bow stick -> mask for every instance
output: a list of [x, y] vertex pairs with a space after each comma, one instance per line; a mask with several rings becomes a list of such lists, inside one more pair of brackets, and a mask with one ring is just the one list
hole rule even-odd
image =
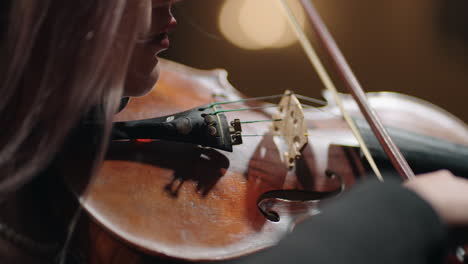
[[[342, 54], [333, 38], [327, 29], [320, 16], [311, 2], [307, 0], [299, 0], [304, 9], [313, 29], [316, 33], [318, 41], [323, 46], [326, 53], [331, 59], [340, 77], [343, 81], [350, 94], [351, 94], [380, 144], [400, 176], [405, 180], [415, 177], [414, 173], [411, 169], [401, 153], [390, 137], [379, 119], [375, 113], [369, 106], [364, 92], [356, 77], [355, 77], [346, 60]], [[331, 90], [334, 95], [336, 102], [340, 106], [343, 116], [350, 126], [353, 132], [360, 143], [363, 152], [380, 180], [383, 180], [361, 136], [354, 123], [347, 113], [343, 106], [335, 88], [314, 50], [304, 33], [287, 2], [287, 0], [280, 0], [294, 29], [304, 49], [326, 87]]]

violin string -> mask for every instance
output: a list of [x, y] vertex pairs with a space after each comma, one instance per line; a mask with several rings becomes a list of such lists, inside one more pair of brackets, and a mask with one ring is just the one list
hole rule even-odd
[[299, 99], [300, 99], [310, 102], [315, 103], [321, 105], [327, 105], [328, 103], [326, 101], [310, 97], [298, 94], [295, 94], [295, 96]]
[[[341, 116], [339, 115], [326, 110], [310, 106], [304, 105], [308, 108], [305, 109], [313, 109], [324, 113], [336, 118], [341, 118]], [[264, 122], [272, 122], [270, 121], [277, 122], [284, 120], [282, 119], [271, 119], [267, 120], [261, 120], [245, 121], [239, 122], [242, 124], [246, 124]]]
[[[257, 100], [263, 100], [277, 98], [292, 95], [293, 93], [288, 94], [278, 94], [274, 95], [257, 97], [242, 99], [231, 101], [213, 103], [202, 109], [211, 108], [218, 105], [222, 105], [248, 101]], [[215, 115], [221, 113], [252, 110], [270, 108], [278, 106], [278, 104], [269, 104], [271, 105], [255, 107], [242, 108], [226, 110], [218, 110], [210, 114]], [[297, 97], [303, 100], [314, 103], [322, 105], [327, 105], [326, 101], [298, 94], [294, 94]], [[309, 105], [300, 103], [305, 108], [309, 108], [316, 109], [325, 112], [327, 112], [322, 109]]]
[[[278, 98], [285, 96], [285, 94], [277, 94], [275, 95], [265, 96], [248, 98], [230, 101], [220, 102], [213, 103], [207, 106], [206, 108], [210, 108], [219, 105], [231, 104], [236, 103], [249, 101], [258, 100], [262, 100]], [[290, 95], [291, 94], [286, 94], [286, 96]]]
[[265, 106], [254, 107], [242, 108], [237, 109], [223, 110], [219, 110], [212, 113], [209, 114], [211, 115], [216, 115], [220, 113], [224, 113], [233, 112], [242, 111], [253, 110], [269, 108], [277, 107], [279, 105], [269, 105]]
[[[269, 96], [265, 96], [250, 98], [224, 102], [214, 103], [208, 106], [211, 107], [218, 105], [228, 104], [248, 101], [255, 100], [263, 100], [277, 98], [293, 94], [294, 93], [288, 94], [278, 94]], [[270, 105], [257, 107], [244, 108], [228, 110], [221, 110], [211, 113], [211, 115], [215, 115], [221, 113], [222, 113], [253, 110], [260, 109], [276, 107], [279, 105], [274, 104]], [[327, 105], [326, 101], [306, 96], [298, 94], [294, 94], [298, 98], [310, 102], [322, 105]], [[330, 115], [334, 117], [341, 117], [341, 116], [317, 107], [301, 103], [301, 106], [306, 109], [311, 109], [323, 112]], [[281, 119], [270, 119], [266, 120], [259, 120], [245, 121], [239, 122], [242, 124], [253, 124], [267, 122], [278, 122], [283, 120]], [[262, 135], [241, 135], [244, 137], [251, 137], [264, 136], [268, 134], [266, 134]], [[287, 137], [293, 135], [281, 135]]]
[[[225, 113], [243, 111], [253, 110], [264, 109], [269, 108], [278, 107], [278, 104], [270, 104], [268, 105], [261, 106], [255, 107], [250, 107], [234, 109], [222, 110], [215, 111], [212, 113], [209, 114], [211, 115], [216, 115], [221, 113]], [[313, 106], [302, 104], [300, 105], [302, 106], [306, 106], [307, 108], [311, 108], [321, 110], [318, 108]], [[293, 104], [288, 104], [291, 105], [295, 105]]]
[[320, 108], [313, 106], [305, 104], [301, 104], [301, 106], [305, 109], [311, 109], [325, 113], [337, 118], [341, 118], [343, 116], [334, 113], [328, 110], [326, 110], [322, 108]]
[[245, 121], [239, 122], [242, 124], [250, 124], [254, 123], [269, 122], [278, 122], [283, 120], [281, 119], [270, 119], [266, 120], [259, 120], [249, 121]]
[[[320, 111], [324, 113], [337, 118], [341, 118], [341, 116], [324, 109], [309, 105], [305, 104], [301, 104], [301, 106], [305, 109], [312, 109], [318, 111]], [[245, 121], [239, 122], [242, 124], [248, 124], [264, 122], [278, 122], [283, 120], [281, 119], [270, 119], [266, 120], [259, 120]], [[237, 111], [241, 111], [246, 110], [257, 109], [255, 108], [244, 108], [246, 109], [222, 110], [220, 111], [233, 111], [231, 112]], [[212, 113], [213, 115], [219, 113], [219, 111]], [[272, 106], [267, 106], [269, 107], [273, 107], [273, 105], [270, 105]], [[276, 105], [274, 105], [274, 106], [278, 106]]]
[[[335, 114], [329, 111], [319, 108], [305, 104], [301, 104], [302, 107], [306, 109], [311, 109], [319, 111], [337, 118], [341, 118], [341, 116], [337, 114]], [[242, 121], [239, 123], [244, 124], [253, 124], [267, 122], [279, 122], [284, 120], [282, 119], [268, 119], [264, 120], [258, 120]], [[222, 110], [212, 113], [211, 114], [211, 115], [215, 115], [220, 113], [222, 112], [226, 112], [245, 111], [254, 109], [258, 109], [255, 107], [253, 108], [236, 109], [230, 110]], [[261, 107], [259, 108], [273, 107], [278, 105], [270, 105], [272, 106], [267, 106]]]
[[[288, 137], [297, 136], [295, 135], [280, 135], [275, 133], [271, 133], [267, 132], [268, 133], [260, 134], [252, 134], [242, 135], [242, 137], [256, 137], [271, 136], [275, 136]], [[306, 133], [305, 136], [308, 137], [313, 136], [308, 133]]]
[[[255, 97], [236, 100], [231, 101], [219, 102], [210, 104], [207, 108], [212, 107], [218, 105], [222, 105], [236, 103], [249, 101], [258, 100], [264, 100], [278, 98], [291, 95], [293, 94], [298, 98], [303, 100], [321, 105], [327, 105], [328, 103], [324, 100], [319, 99], [310, 97], [304, 95], [293, 93], [292, 92], [288, 94], [278, 94], [267, 96]], [[215, 95], [218, 96], [222, 97], [222, 95]]]

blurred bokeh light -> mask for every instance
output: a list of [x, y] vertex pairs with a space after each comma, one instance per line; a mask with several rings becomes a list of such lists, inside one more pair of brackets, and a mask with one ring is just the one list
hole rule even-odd
[[[296, 39], [277, 1], [267, 0], [225, 0], [223, 5], [219, 14], [219, 26], [220, 30], [227, 39], [235, 45], [241, 48], [252, 50], [271, 48], [284, 48], [294, 43]], [[292, 2], [292, 7], [300, 23], [304, 26], [305, 18], [298, 2]]]
[[[358, 78], [366, 91], [393, 91], [418, 97], [431, 102], [468, 121], [468, 112], [465, 105], [468, 94], [468, 5], [466, 0], [437, 0], [433, 1], [419, 0], [394, 0], [390, 1], [358, 0], [349, 1], [335, 0], [313, 0], [328, 27]], [[291, 89], [299, 93], [314, 97], [320, 97], [323, 87], [306, 58], [299, 44], [295, 41], [280, 48], [261, 48], [261, 41], [253, 40], [252, 36], [275, 33], [264, 38], [269, 45], [277, 39], [286, 40], [294, 37], [277, 37], [280, 29], [273, 29], [272, 24], [281, 23], [276, 16], [272, 22], [260, 22], [262, 10], [267, 14], [263, 17], [268, 19], [271, 9], [279, 10], [276, 0], [186, 0], [176, 4], [174, 10], [179, 22], [177, 30], [172, 34], [171, 48], [161, 56], [201, 69], [224, 68], [229, 74], [229, 81], [239, 90], [248, 96], [257, 96], [282, 93], [286, 89]], [[223, 28], [219, 23], [225, 11], [234, 28], [239, 17], [248, 18], [245, 25], [238, 24], [236, 29]], [[237, 35], [245, 38], [235, 42], [230, 34], [237, 31]], [[305, 23], [305, 28], [313, 41], [313, 36]], [[242, 12], [242, 4], [248, 5]], [[331, 70], [332, 77], [337, 75]], [[231, 10], [227, 5], [234, 5]], [[337, 86], [342, 87], [338, 81]]]

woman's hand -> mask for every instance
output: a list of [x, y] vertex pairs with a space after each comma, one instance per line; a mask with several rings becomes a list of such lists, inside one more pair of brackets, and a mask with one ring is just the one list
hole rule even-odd
[[468, 225], [468, 180], [459, 177], [455, 177], [452, 173], [446, 170], [441, 170], [435, 172], [418, 175], [416, 178], [405, 183], [404, 186], [414, 191], [430, 204], [443, 220], [449, 225]]

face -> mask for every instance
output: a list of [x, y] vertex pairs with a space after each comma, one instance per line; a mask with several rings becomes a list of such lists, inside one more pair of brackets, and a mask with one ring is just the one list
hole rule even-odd
[[177, 24], [171, 12], [171, 7], [173, 0], [142, 0], [142, 7], [144, 11], [144, 17], [142, 20], [141, 32], [130, 62], [126, 83], [125, 82], [124, 96], [141, 96], [146, 94], [153, 88], [159, 77], [159, 71], [157, 55], [168, 48], [170, 44], [168, 34]]

